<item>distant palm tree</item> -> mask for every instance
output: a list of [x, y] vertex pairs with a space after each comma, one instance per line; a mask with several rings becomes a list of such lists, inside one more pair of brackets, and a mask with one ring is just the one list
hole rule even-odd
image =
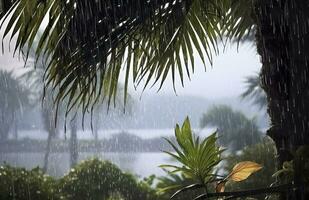
[[241, 95], [242, 98], [245, 99], [249, 99], [253, 101], [253, 104], [257, 105], [261, 108], [265, 108], [267, 105], [267, 98], [265, 93], [261, 86], [260, 78], [258, 74], [257, 75], [251, 76], [246, 77], [246, 82], [245, 80], [246, 85], [246, 89], [245, 90]]
[[[41, 64], [37, 65], [35, 69], [31, 66], [27, 66], [29, 67], [28, 71], [23, 74], [22, 78], [28, 83], [28, 87], [32, 90], [32, 103], [34, 106], [41, 105], [41, 111], [43, 126], [44, 130], [48, 133], [46, 149], [44, 157], [43, 171], [47, 172], [49, 156], [51, 151], [51, 147], [52, 141], [58, 134], [58, 126], [56, 126], [55, 110], [53, 98], [51, 94], [53, 92], [48, 88], [44, 88], [43, 79], [44, 74], [45, 70], [45, 66], [42, 62]], [[35, 59], [33, 51], [30, 55], [32, 59]]]
[[[78, 143], [77, 132], [79, 127], [80, 129], [79, 123], [78, 112], [82, 111], [82, 108], [75, 107], [71, 106], [69, 109], [71, 99], [67, 97], [62, 104], [57, 104], [58, 108], [53, 104], [56, 100], [53, 95], [54, 90], [49, 87], [44, 87], [44, 83], [43, 79], [46, 68], [46, 64], [42, 58], [35, 60], [35, 53], [34, 48], [29, 51], [29, 57], [32, 62], [28, 63], [29, 64], [33, 65], [27, 67], [32, 68], [23, 75], [23, 79], [28, 81], [28, 87], [31, 88], [33, 96], [32, 99], [35, 105], [36, 103], [41, 102], [41, 107], [43, 123], [44, 128], [48, 134], [46, 150], [44, 158], [44, 163], [43, 170], [47, 172], [48, 163], [48, 159], [51, 151], [51, 147], [52, 139], [58, 135], [59, 129], [59, 125], [55, 126], [58, 122], [56, 120], [64, 117], [69, 123], [70, 139], [69, 144], [70, 162], [70, 166], [73, 167], [77, 164], [78, 158]], [[104, 96], [100, 97], [96, 99], [97, 104], [92, 107], [93, 111], [91, 111], [93, 118], [92, 125], [95, 138], [96, 144], [98, 144], [98, 131], [100, 120], [100, 115], [104, 108], [108, 107], [110, 104], [105, 101]], [[119, 98], [124, 98], [121, 92], [113, 99], [114, 106], [115, 104], [122, 105], [119, 107], [124, 107], [123, 102]], [[130, 95], [128, 95], [128, 102], [131, 103], [132, 99]], [[118, 88], [119, 91], [123, 91], [123, 87], [119, 85]], [[69, 110], [73, 112], [64, 112], [64, 110]], [[54, 115], [57, 111], [58, 116]], [[38, 41], [34, 44], [37, 45]], [[66, 128], [68, 126], [65, 124]]]
[[219, 141], [220, 145], [227, 147], [229, 151], [235, 152], [241, 150], [247, 146], [258, 143], [261, 140], [262, 134], [259, 130], [254, 118], [249, 120], [242, 112], [232, 110], [229, 106], [223, 105], [214, 106], [207, 111], [202, 117], [200, 123], [201, 127], [203, 128], [208, 126], [213, 127], [217, 127], [220, 138], [219, 136]]
[[[29, 91], [22, 84], [19, 78], [14, 76], [12, 72], [0, 71], [0, 141], [8, 139], [10, 130], [13, 126], [17, 126], [17, 120], [19, 119], [23, 112], [29, 104]], [[17, 137], [17, 133], [15, 133], [15, 137]], [[18, 127], [14, 127], [15, 129]]]

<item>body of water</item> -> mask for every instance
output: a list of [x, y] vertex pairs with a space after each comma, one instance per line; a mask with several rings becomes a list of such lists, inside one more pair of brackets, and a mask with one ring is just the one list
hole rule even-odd
[[[174, 134], [174, 129], [128, 129], [124, 130], [120, 129], [108, 129], [104, 130], [102, 129], [98, 131], [98, 133], [99, 139], [108, 138], [112, 137], [113, 135], [118, 134], [124, 132], [138, 136], [144, 139], [149, 139], [159, 137], [164, 137], [173, 136]], [[38, 139], [44, 140], [47, 139], [48, 133], [43, 130], [21, 130], [18, 134], [18, 138], [21, 139], [25, 138]], [[78, 138], [81, 139], [93, 139], [94, 135], [91, 130], [79, 130], [78, 133]], [[211, 134], [212, 133], [217, 129], [213, 128], [205, 128], [203, 129], [194, 129], [194, 131], [200, 135], [206, 136]], [[65, 138], [65, 133], [62, 130], [59, 135], [60, 138]], [[66, 134], [69, 138], [70, 132], [69, 134], [69, 130]]]
[[[98, 158], [110, 161], [115, 164], [123, 170], [132, 173], [141, 177], [146, 177], [154, 174], [158, 176], [166, 174], [161, 168], [157, 167], [162, 164], [171, 164], [172, 161], [168, 155], [164, 153], [112, 153], [79, 153], [79, 162], [86, 159], [94, 158]], [[43, 167], [44, 153], [0, 153], [0, 165], [6, 163], [14, 166], [23, 167], [30, 169], [38, 166]], [[51, 153], [49, 159], [48, 174], [57, 177], [65, 175], [69, 172], [69, 167], [70, 161], [68, 153]]]
[[[79, 154], [79, 161], [96, 157], [101, 159], [108, 160], [120, 167], [122, 170], [127, 171], [142, 177], [146, 177], [153, 174], [158, 176], [166, 174], [161, 168], [157, 167], [162, 164], [171, 164], [171, 159], [167, 154], [159, 152], [131, 153], [116, 152], [100, 153], [88, 153], [84, 152]], [[6, 163], [14, 166], [23, 167], [30, 169], [38, 166], [42, 167], [44, 159], [44, 152], [11, 153], [6, 153], [0, 152], [0, 164]], [[99, 130], [99, 139], [108, 138], [118, 133], [125, 132], [138, 136], [144, 139], [173, 136], [175, 131], [172, 129], [135, 129], [123, 130], [111, 129], [109, 130]], [[68, 173], [70, 164], [69, 153], [51, 153], [49, 159], [48, 174], [58, 177]], [[19, 139], [29, 138], [34, 139], [43, 140], [47, 140], [47, 133], [41, 130], [30, 130], [24, 131], [19, 131]], [[78, 131], [78, 139], [93, 139], [94, 137], [91, 131]], [[194, 131], [201, 136], [206, 136], [214, 132], [215, 128], [208, 128]], [[59, 137], [64, 139], [64, 133], [62, 132]]]

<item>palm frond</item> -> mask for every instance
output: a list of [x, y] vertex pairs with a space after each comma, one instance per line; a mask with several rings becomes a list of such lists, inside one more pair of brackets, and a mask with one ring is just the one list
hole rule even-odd
[[151, 83], [158, 83], [161, 88], [167, 77], [171, 76], [174, 86], [177, 75], [183, 86], [185, 75], [190, 78], [190, 74], [194, 72], [194, 52], [196, 51], [206, 66], [208, 60], [212, 63], [212, 55], [218, 53], [217, 42], [225, 33], [228, 37], [242, 37], [251, 26], [244, 15], [248, 12], [238, 12], [245, 0], [227, 0], [130, 0], [122, 1], [118, 0], [100, 1], [71, 0], [67, 1], [57, 0], [16, 0], [2, 6], [1, 19], [7, 18], [8, 24], [4, 30], [4, 38], [10, 34], [10, 38], [16, 35], [17, 40], [13, 51], [21, 53], [23, 48], [29, 48], [24, 55], [27, 59], [31, 48], [40, 28], [45, 30], [39, 38], [39, 43], [35, 48], [36, 56], [45, 58], [48, 64], [47, 70], [44, 78], [46, 85], [54, 88], [57, 93], [55, 99], [56, 104], [69, 97], [68, 108], [78, 107], [86, 113], [102, 96], [107, 98], [109, 103], [115, 99], [120, 75], [123, 68], [125, 69], [124, 102], [127, 98], [126, 94], [129, 80], [131, 75], [134, 84], [138, 84], [145, 79], [145, 88]]
[[238, 43], [239, 42], [243, 41], [245, 39], [252, 38], [253, 35], [255, 31], [255, 22], [253, 8], [253, 0], [233, 0], [235, 1], [230, 1], [230, 3], [226, 9], [228, 12], [225, 17], [225, 20], [222, 21], [222, 29], [224, 33], [224, 34], [227, 38], [236, 39]]
[[260, 78], [258, 74], [254, 76], [248, 76], [245, 81], [246, 85], [246, 90], [241, 94], [241, 98], [245, 99], [249, 99], [253, 101], [253, 104], [257, 105], [261, 108], [265, 108], [267, 105], [267, 98], [265, 93], [260, 84]]

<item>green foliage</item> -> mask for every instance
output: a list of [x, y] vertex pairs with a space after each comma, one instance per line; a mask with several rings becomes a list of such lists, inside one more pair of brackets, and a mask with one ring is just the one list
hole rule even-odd
[[[0, 18], [8, 21], [7, 27], [1, 27], [4, 32], [4, 37], [16, 37], [17, 41], [14, 48], [14, 52], [27, 48], [25, 55], [27, 57], [40, 27], [44, 28], [43, 34], [39, 36], [39, 44], [35, 47], [36, 57], [44, 56], [48, 64], [48, 72], [45, 77], [46, 83], [60, 89], [55, 102], [57, 103], [69, 96], [69, 106], [81, 106], [84, 111], [98, 101], [98, 97], [105, 96], [110, 100], [116, 95], [121, 68], [125, 67], [125, 86], [124, 93], [126, 94], [130, 75], [134, 83], [138, 84], [145, 78], [146, 87], [152, 79], [161, 86], [170, 73], [174, 84], [177, 75], [183, 85], [185, 76], [189, 77], [194, 70], [194, 60], [193, 53], [195, 49], [204, 64], [208, 61], [212, 62], [212, 55], [218, 53], [218, 39], [224, 36], [240, 38], [248, 34], [253, 25], [252, 16], [252, 1], [242, 0], [192, 0], [169, 2], [171, 1], [113, 1], [107, 2], [102, 0], [85, 2], [76, 0], [65, 2], [58, 0], [48, 0], [44, 1], [32, 0], [13, 0], [8, 3], [2, 4]], [[42, 22], [48, 16], [47, 26]]]
[[38, 168], [32, 170], [28, 170], [21, 168], [16, 168], [8, 166], [0, 166], [0, 199], [30, 200], [86, 200], [101, 200], [106, 199], [115, 200], [119, 199], [126, 200], [134, 200], [138, 199], [149, 200], [158, 200], [158, 196], [155, 191], [151, 186], [154, 177], [150, 177], [149, 180], [137, 180], [137, 178], [131, 174], [122, 172], [118, 167], [111, 163], [106, 161], [101, 161], [97, 159], [85, 161], [78, 165], [69, 172], [69, 174], [57, 180], [45, 174]]
[[[170, 172], [169, 177], [161, 178], [158, 186], [163, 193], [168, 195], [168, 191], [179, 189], [170, 198], [180, 197], [179, 199], [184, 198], [178, 195], [188, 192], [186, 198], [193, 199], [203, 199], [209, 197], [214, 197], [225, 191], [225, 184], [232, 182], [238, 182], [246, 180], [250, 175], [260, 170], [262, 166], [256, 162], [248, 161], [244, 161], [236, 163], [228, 175], [224, 176], [217, 174], [217, 166], [221, 160], [221, 155], [223, 151], [216, 145], [217, 138], [215, 133], [207, 137], [200, 142], [199, 137], [195, 137], [194, 138], [188, 117], [184, 122], [181, 129], [177, 123], [175, 130], [175, 135], [178, 147], [167, 139], [167, 141], [174, 149], [175, 153], [165, 151], [183, 166], [169, 165], [161, 165], [161, 167], [175, 169]], [[217, 191], [209, 196], [211, 191]], [[192, 181], [190, 185], [185, 185]], [[232, 199], [234, 195], [230, 195]]]
[[155, 193], [147, 184], [143, 182], [139, 182], [133, 175], [122, 172], [118, 167], [111, 163], [107, 161], [101, 161], [97, 159], [88, 160], [71, 169], [70, 173], [62, 178], [60, 182], [59, 191], [61, 191], [67, 199], [78, 200], [99, 200], [111, 198], [117, 196], [121, 196], [121, 198], [128, 200], [143, 199], [147, 200], [156, 199]]
[[174, 169], [172, 173], [180, 172], [184, 173], [185, 176], [193, 179], [204, 185], [208, 183], [213, 177], [214, 179], [213, 173], [216, 167], [221, 160], [221, 154], [223, 150], [218, 147], [216, 143], [217, 140], [216, 133], [214, 133], [208, 137], [200, 141], [199, 137], [194, 137], [191, 128], [189, 119], [187, 117], [181, 128], [177, 123], [175, 130], [175, 136], [177, 141], [178, 147], [171, 142], [170, 140], [166, 139], [169, 144], [175, 149], [175, 153], [164, 151], [168, 154], [177, 160], [183, 166], [167, 165], [161, 165], [161, 167], [166, 168], [170, 168]]
[[242, 113], [238, 111], [233, 111], [229, 106], [223, 105], [215, 106], [210, 109], [207, 113], [203, 115], [200, 123], [202, 127], [213, 126], [218, 128], [219, 137], [219, 141], [220, 145], [222, 145], [226, 147], [233, 152], [242, 149], [247, 146], [259, 142], [262, 134], [259, 130], [254, 119], [249, 119]]
[[[167, 173], [167, 175], [165, 176], [158, 177], [158, 182], [156, 186], [157, 191], [158, 189], [158, 194], [160, 195], [160, 199], [168, 199], [179, 190], [186, 186], [191, 185], [195, 183], [195, 181], [191, 179], [186, 177], [182, 174], [179, 174]], [[199, 189], [187, 191], [179, 194], [172, 199], [179, 200], [187, 200], [197, 196], [205, 191], [203, 189], [199, 188]]]
[[[298, 148], [295, 152], [292, 152], [294, 159], [289, 161], [285, 161], [282, 166], [273, 176], [274, 177], [278, 178], [280, 182], [285, 183], [290, 183], [294, 180], [295, 176], [299, 182], [302, 182], [306, 184], [309, 184], [309, 146], [307, 145], [303, 145]], [[295, 170], [295, 166], [297, 170], [296, 172]], [[308, 187], [307, 190], [309, 190]]]
[[[232, 155], [228, 156], [225, 160], [224, 165], [224, 171], [229, 172], [235, 164], [241, 161], [248, 160], [253, 161], [262, 165], [263, 167], [258, 174], [254, 174], [248, 179], [242, 182], [234, 183], [236, 182], [230, 182], [226, 186], [227, 190], [234, 191], [240, 190], [244, 190], [269, 187], [273, 183], [275, 182], [275, 178], [272, 176], [276, 170], [275, 154], [276, 154], [275, 150], [275, 146], [273, 142], [269, 138], [265, 138], [260, 143], [250, 146], [246, 147], [240, 154]], [[264, 199], [266, 195], [262, 195], [257, 198]]]
[[23, 168], [16, 168], [8, 166], [0, 166], [0, 199], [7, 200], [13, 199], [16, 200], [30, 200], [28, 199], [35, 200], [55, 200], [60, 199], [60, 196], [56, 190], [55, 191], [56, 185], [56, 181], [52, 178], [44, 174], [40, 169], [36, 168], [29, 171]]

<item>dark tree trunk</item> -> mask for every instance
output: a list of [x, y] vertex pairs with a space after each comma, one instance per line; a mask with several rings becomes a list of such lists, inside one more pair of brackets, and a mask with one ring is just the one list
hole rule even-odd
[[77, 125], [76, 116], [70, 123], [71, 134], [70, 141], [70, 167], [74, 167], [77, 163], [78, 157], [78, 152], [77, 133]]
[[[300, 146], [309, 144], [309, 92], [308, 88], [309, 82], [309, 10], [309, 5], [307, 0], [255, 0], [255, 17], [257, 25], [257, 46], [263, 66], [261, 72], [261, 84], [267, 95], [268, 103], [268, 110], [271, 120], [271, 127], [266, 133], [275, 141], [278, 153], [278, 167], [280, 168], [284, 162], [294, 159], [292, 155]], [[282, 198], [289, 199], [309, 199], [308, 193], [299, 190], [294, 193], [286, 196], [283, 195]], [[297, 184], [302, 184], [302, 180], [298, 164], [294, 162], [295, 174], [294, 182]]]

